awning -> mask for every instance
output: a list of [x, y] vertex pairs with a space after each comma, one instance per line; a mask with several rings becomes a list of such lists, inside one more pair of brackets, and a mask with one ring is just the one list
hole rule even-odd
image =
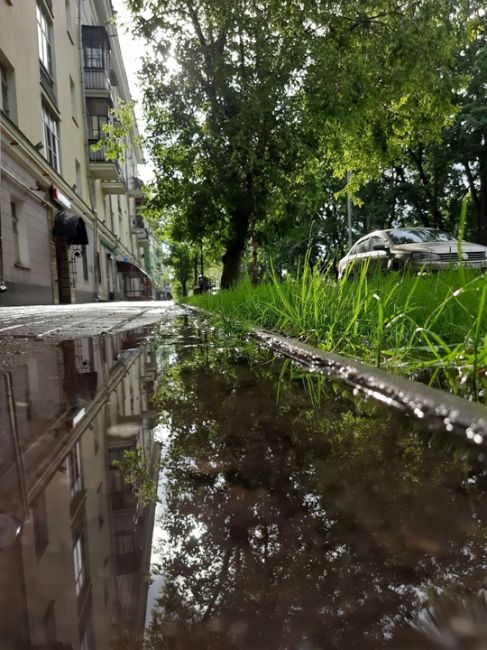
[[71, 245], [85, 245], [89, 244], [86, 228], [84, 221], [81, 217], [62, 210], [56, 214], [55, 223], [51, 234], [56, 238], [60, 238], [64, 240], [68, 246]]
[[117, 271], [132, 277], [138, 277], [142, 276], [150, 279], [147, 273], [139, 267], [132, 263], [127, 261], [123, 261], [117, 260]]

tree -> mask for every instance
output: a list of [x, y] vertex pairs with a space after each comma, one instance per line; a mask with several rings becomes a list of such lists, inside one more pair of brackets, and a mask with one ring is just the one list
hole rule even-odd
[[[293, 0], [128, 0], [139, 32], [152, 42], [155, 54], [144, 63], [145, 102], [149, 125], [149, 144], [158, 173], [154, 203], [161, 209], [171, 208], [177, 215], [176, 238], [196, 243], [205, 237], [224, 245], [222, 287], [230, 286], [239, 277], [242, 255], [250, 239], [255, 267], [258, 238], [266, 223], [288, 218], [283, 199], [295, 183], [326, 173], [341, 180], [341, 190], [347, 171], [352, 171], [351, 192], [403, 156], [406, 148], [435, 139], [452, 117], [452, 91], [462, 83], [451, 63], [467, 39], [471, 9], [450, 0], [369, 0], [365, 3], [325, 1], [299, 3]], [[300, 212], [299, 219], [309, 220], [312, 215]], [[320, 198], [320, 190], [312, 198]]]

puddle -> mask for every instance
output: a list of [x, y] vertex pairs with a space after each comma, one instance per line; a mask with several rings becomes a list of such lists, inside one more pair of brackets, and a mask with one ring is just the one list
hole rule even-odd
[[155, 476], [159, 462], [160, 446], [154, 439], [153, 430], [157, 418], [151, 404], [157, 368], [154, 350], [143, 345], [148, 331], [137, 330], [114, 336], [80, 339], [55, 345], [15, 342], [15, 349], [3, 350], [0, 378], [0, 612], [0, 647], [4, 650], [32, 649], [47, 650], [74, 648], [88, 650], [109, 648], [120, 621], [135, 631], [143, 630], [153, 524], [154, 504], [145, 504], [124, 481], [116, 461], [123, 457], [124, 450], [139, 449]]
[[[158, 518], [153, 559], [158, 562], [163, 586], [149, 632], [150, 648], [241, 648], [278, 649], [485, 647], [487, 607], [485, 597], [487, 475], [482, 453], [443, 431], [429, 432], [425, 423], [387, 409], [373, 401], [356, 400], [348, 388], [295, 370], [290, 373], [261, 353], [221, 343], [202, 330], [200, 347], [197, 328], [188, 326], [187, 336], [172, 346], [168, 367], [161, 379], [157, 400], [170, 434], [163, 447], [164, 494]], [[475, 645], [476, 635], [483, 639], [482, 645]]]
[[[344, 385], [313, 376], [272, 359], [268, 352], [224, 338], [192, 317], [164, 324], [149, 344], [146, 330], [40, 346], [31, 343], [0, 358], [4, 370], [0, 372], [0, 648], [9, 649], [139, 650], [145, 626], [147, 649], [271, 649], [288, 650], [487, 647], [487, 606], [485, 587], [487, 512], [487, 475], [483, 450], [443, 431], [430, 432], [426, 423], [356, 396]], [[150, 499], [161, 457], [157, 503]], [[127, 465], [125, 450], [137, 455], [135, 468]]]

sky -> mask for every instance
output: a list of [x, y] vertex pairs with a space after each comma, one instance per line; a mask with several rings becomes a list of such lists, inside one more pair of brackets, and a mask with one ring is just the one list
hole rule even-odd
[[[142, 104], [142, 93], [137, 78], [137, 74], [141, 66], [142, 58], [147, 51], [147, 47], [142, 39], [137, 39], [132, 35], [130, 27], [131, 23], [131, 18], [130, 13], [125, 6], [124, 0], [112, 0], [113, 9], [117, 12], [117, 29], [125, 67], [127, 74], [131, 95], [136, 104], [135, 111], [139, 130], [143, 135], [145, 125], [143, 117]], [[150, 180], [153, 176], [152, 167], [148, 164], [139, 167], [139, 174], [141, 179], [146, 182]]]

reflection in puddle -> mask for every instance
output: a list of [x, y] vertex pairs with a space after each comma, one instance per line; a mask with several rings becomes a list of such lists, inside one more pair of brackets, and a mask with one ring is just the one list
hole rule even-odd
[[0, 371], [0, 516], [0, 637], [2, 650], [72, 648], [84, 650], [104, 649], [110, 647], [110, 639], [129, 628], [134, 638], [143, 631], [153, 520], [154, 504], [147, 506], [124, 481], [118, 463], [125, 450], [137, 450], [156, 474], [159, 460], [159, 444], [154, 442], [152, 431], [156, 419], [150, 400], [156, 377], [156, 361], [153, 351], [140, 345], [146, 335], [145, 331], [133, 331], [123, 335], [66, 341], [56, 346], [19, 350], [17, 362], [2, 358], [7, 369]]
[[[298, 650], [401, 648], [487, 648], [485, 574], [487, 567], [487, 474], [483, 454], [441, 431], [427, 432], [424, 421], [404, 417], [370, 400], [360, 400], [346, 387], [296, 371], [248, 345], [237, 344], [185, 317], [171, 326], [167, 323], [150, 346], [141, 344], [146, 334], [142, 331], [26, 349], [0, 358], [5, 370], [0, 370], [0, 646], [2, 650], [141, 650], [145, 624], [147, 650], [265, 649]], [[161, 459], [158, 503], [146, 502]], [[136, 479], [130, 482], [126, 464], [127, 458], [137, 458]]]
[[302, 379], [281, 374], [262, 354], [249, 354], [242, 349], [210, 339], [202, 332], [197, 346], [198, 328], [185, 324], [186, 337], [162, 346], [168, 360], [156, 397], [170, 434], [163, 446], [162, 467], [165, 488], [155, 547], [163, 583], [149, 630], [148, 648], [275, 648], [279, 649], [485, 647], [487, 609], [483, 595], [487, 562], [485, 493], [487, 481], [483, 455], [442, 432], [428, 433], [423, 422], [392, 413], [372, 401], [357, 401], [345, 388], [325, 382], [304, 391]]

